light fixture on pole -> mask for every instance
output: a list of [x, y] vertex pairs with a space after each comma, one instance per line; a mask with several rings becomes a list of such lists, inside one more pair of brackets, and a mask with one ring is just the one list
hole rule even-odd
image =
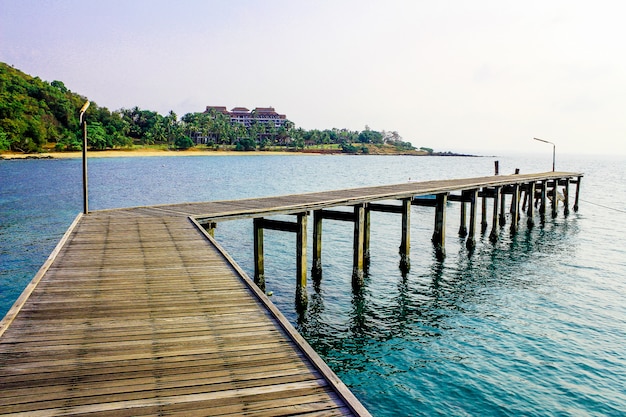
[[84, 214], [88, 214], [88, 196], [87, 173], [87, 124], [85, 120], [83, 120], [83, 116], [90, 104], [90, 101], [86, 101], [80, 110], [80, 124], [83, 129], [83, 144], [82, 148], [83, 170], [83, 198]]
[[553, 173], [555, 170], [555, 145], [554, 143], [543, 139], [537, 138], [532, 138], [535, 140], [553, 145], [553, 149], [552, 168]]

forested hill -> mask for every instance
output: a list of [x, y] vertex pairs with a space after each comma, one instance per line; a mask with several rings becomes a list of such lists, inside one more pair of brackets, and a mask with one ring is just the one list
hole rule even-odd
[[[82, 132], [79, 125], [78, 112], [88, 98], [71, 91], [60, 81], [48, 82], [29, 75], [0, 61], [0, 151], [5, 150], [28, 153], [51, 149], [58, 151], [82, 150]], [[182, 139], [186, 146], [191, 146], [190, 140], [185, 134], [174, 113], [170, 112], [167, 116], [162, 116], [155, 112], [138, 108], [110, 111], [92, 101], [85, 116], [88, 121], [88, 147], [98, 150], [132, 146], [134, 143], [145, 144], [161, 143], [176, 146], [176, 140]]]
[[30, 152], [39, 151], [47, 141], [62, 142], [70, 142], [79, 140], [75, 137], [80, 134], [76, 114], [86, 100], [85, 98], [68, 90], [61, 81], [54, 81], [49, 83], [38, 78], [30, 76], [4, 63], [0, 63], [0, 150], [10, 149], [15, 151]]
[[[297, 127], [289, 120], [279, 127], [254, 120], [250, 126], [234, 123], [219, 112], [186, 113], [180, 120], [172, 110], [165, 116], [149, 110], [143, 110], [137, 107], [111, 111], [92, 102], [85, 115], [88, 124], [88, 147], [95, 150], [129, 147], [136, 145], [161, 145], [168, 148], [185, 149], [196, 145], [190, 137], [202, 137], [202, 147], [213, 149], [225, 149], [246, 150], [319, 148], [352, 153], [396, 153], [417, 152], [410, 142], [404, 142], [397, 132], [378, 132], [367, 128], [361, 132], [344, 129], [306, 130]], [[79, 111], [87, 98], [71, 91], [60, 81], [47, 82], [0, 62], [0, 150], [29, 153], [47, 150], [69, 151], [82, 149], [82, 134], [78, 119]], [[433, 153], [429, 148], [422, 148], [422, 153]]]

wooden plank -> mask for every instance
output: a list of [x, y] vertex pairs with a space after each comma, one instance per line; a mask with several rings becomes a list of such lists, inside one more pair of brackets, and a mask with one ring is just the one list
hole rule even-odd
[[301, 346], [288, 337], [283, 324], [279, 326], [238, 275], [237, 271], [189, 220], [144, 222], [125, 215], [123, 223], [113, 218], [112, 212], [104, 216], [84, 216], [57, 251], [56, 255], [15, 315], [0, 342], [0, 414], [65, 415], [90, 413], [116, 415], [142, 415], [171, 407], [171, 414], [189, 415], [189, 411], [208, 413], [214, 408], [229, 413], [252, 410], [259, 415], [281, 415], [297, 409], [308, 412], [339, 410], [343, 414], [354, 414], [301, 350]]

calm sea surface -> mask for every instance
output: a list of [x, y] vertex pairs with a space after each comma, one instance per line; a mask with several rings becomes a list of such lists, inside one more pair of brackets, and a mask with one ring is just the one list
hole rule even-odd
[[[323, 238], [323, 276], [320, 286], [309, 285], [309, 310], [301, 317], [294, 310], [295, 272], [295, 240], [292, 235], [266, 230], [265, 244], [267, 291], [273, 291], [273, 301], [375, 416], [624, 416], [626, 407], [626, 157], [557, 156], [557, 170], [584, 172], [579, 212], [551, 218], [529, 230], [523, 214], [518, 234], [511, 236], [506, 225], [496, 245], [480, 234], [475, 252], [470, 257], [458, 235], [458, 202], [448, 205], [445, 261], [437, 262], [430, 240], [434, 221], [433, 208], [413, 207], [411, 221], [411, 270], [404, 275], [399, 268], [400, 218], [395, 214], [372, 213], [371, 264], [362, 292], [351, 291], [352, 225], [326, 220]], [[492, 175], [495, 159], [499, 159], [501, 173], [550, 171], [551, 155], [539, 158], [513, 157], [285, 156], [94, 158], [89, 161], [90, 209], [96, 209], [275, 195], [420, 180]], [[82, 210], [81, 160], [29, 160], [25, 161], [0, 161], [0, 317], [4, 315], [37, 271], [77, 214]], [[249, 274], [253, 274], [252, 221], [220, 222], [215, 236]]]

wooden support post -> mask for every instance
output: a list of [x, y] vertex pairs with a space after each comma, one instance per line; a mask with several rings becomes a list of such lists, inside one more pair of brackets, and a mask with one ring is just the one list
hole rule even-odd
[[528, 189], [527, 194], [529, 197], [529, 202], [527, 212], [527, 226], [531, 229], [534, 225], [534, 198], [536, 190], [536, 185], [535, 181], [528, 184]]
[[573, 208], [575, 212], [578, 212], [579, 206], [579, 198], [581, 182], [582, 177], [580, 175], [577, 179], [576, 184], [576, 191], [574, 204]]
[[265, 291], [264, 263], [263, 248], [263, 230], [266, 229], [296, 233], [296, 308], [300, 311], [306, 309], [308, 302], [308, 298], [306, 284], [307, 274], [306, 270], [307, 264], [307, 212], [302, 212], [297, 214], [297, 223], [275, 220], [269, 220], [262, 218], [256, 218], [253, 220], [254, 230], [255, 282], [261, 290]]
[[312, 272], [312, 276], [314, 280], [319, 280], [322, 276], [322, 263], [321, 259], [322, 245], [322, 221], [323, 219], [321, 210], [316, 210], [313, 214], [313, 251]]
[[541, 195], [540, 206], [539, 210], [542, 220], [545, 216], [546, 209], [547, 203], [546, 205], [547, 195], [547, 190], [548, 182], [545, 180], [542, 181], [541, 190]]
[[307, 245], [307, 213], [298, 213], [297, 218], [296, 246], [297, 268], [296, 275], [297, 273], [296, 294], [296, 305], [299, 310], [306, 309], [308, 303], [307, 286], [307, 253], [306, 249]]
[[510, 229], [512, 234], [515, 234], [517, 232], [519, 219], [520, 197], [520, 185], [516, 183], [513, 187], [513, 191], [511, 203], [511, 217], [512, 215], [511, 223], [511, 227]]
[[436, 253], [437, 258], [441, 260], [445, 257], [445, 236], [446, 216], [447, 194], [448, 193], [436, 194], [436, 202], [437, 202], [435, 214], [435, 229], [432, 238]]
[[411, 199], [403, 199], [402, 202], [402, 235], [400, 247], [400, 269], [403, 271], [408, 272], [410, 268], [410, 221], [411, 203]]
[[254, 262], [255, 268], [254, 281], [257, 286], [265, 293], [264, 261], [263, 234], [263, 229], [262, 224], [263, 218], [253, 218], [254, 234]]
[[500, 187], [498, 186], [494, 188], [493, 203], [493, 208], [492, 227], [489, 239], [493, 242], [496, 242], [498, 239], [498, 212], [500, 196]]
[[502, 228], [506, 223], [506, 217], [505, 213], [506, 209], [506, 195], [503, 191], [505, 190], [501, 190], [500, 195], [500, 205], [499, 220], [499, 224]]
[[553, 182], [552, 194], [552, 198], [551, 213], [553, 218], [557, 217], [558, 207], [558, 180], [555, 179]]
[[459, 231], [458, 233], [460, 237], [466, 237], [468, 233], [467, 232], [467, 228], [466, 223], [467, 219], [466, 210], [466, 204], [465, 199], [466, 193], [462, 191], [462, 197], [460, 209], [460, 224]]
[[570, 180], [571, 179], [567, 178], [563, 181], [565, 182], [564, 187], [564, 214], [565, 216], [569, 215], [569, 190]]
[[365, 230], [365, 209], [363, 205], [354, 206], [354, 233], [353, 256], [353, 269], [352, 280], [354, 288], [359, 288], [363, 285], [364, 277], [364, 251], [363, 253]]
[[486, 231], [488, 227], [487, 218], [487, 191], [484, 187], [483, 189], [482, 194], [481, 211], [481, 232], [483, 235]]
[[208, 222], [210, 223], [202, 224], [202, 226], [212, 238], [213, 236], [214, 238], [215, 230], [217, 227], [217, 223], [215, 222]]
[[370, 233], [371, 215], [371, 211], [367, 204], [364, 213], [364, 239], [363, 243], [364, 263], [364, 268], [366, 271], [369, 267], [370, 259]]
[[476, 244], [475, 238], [476, 218], [476, 205], [478, 197], [478, 188], [467, 192], [470, 199], [470, 210], [469, 229], [469, 233], [466, 241], [466, 245], [467, 249], [471, 252], [475, 248]]

